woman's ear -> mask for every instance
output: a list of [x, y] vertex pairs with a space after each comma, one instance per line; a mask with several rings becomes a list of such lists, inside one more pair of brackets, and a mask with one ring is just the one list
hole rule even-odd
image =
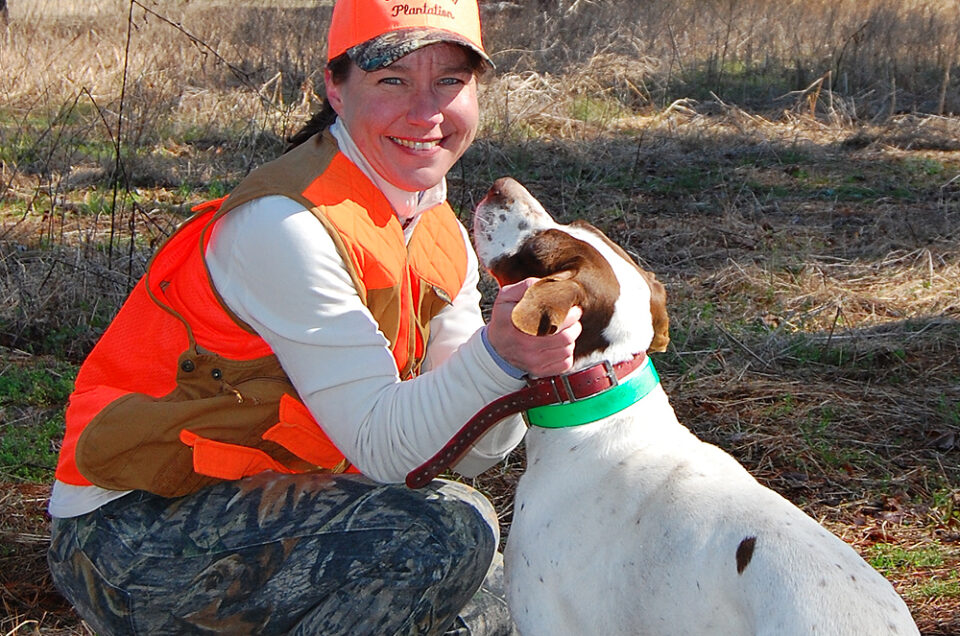
[[325, 68], [324, 73], [325, 92], [327, 100], [331, 107], [340, 115], [343, 101], [338, 84], [333, 79], [332, 74], [329, 68]]

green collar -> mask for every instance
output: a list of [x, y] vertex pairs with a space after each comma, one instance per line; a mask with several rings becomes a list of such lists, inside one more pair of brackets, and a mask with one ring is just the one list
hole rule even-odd
[[544, 428], [562, 428], [573, 427], [593, 422], [614, 414], [634, 404], [650, 393], [659, 384], [659, 377], [649, 357], [632, 378], [599, 394], [578, 401], [535, 407], [527, 410], [523, 416], [529, 425]]

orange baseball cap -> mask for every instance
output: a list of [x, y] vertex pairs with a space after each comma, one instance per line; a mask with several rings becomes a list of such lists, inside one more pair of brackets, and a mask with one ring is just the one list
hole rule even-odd
[[449, 42], [466, 47], [476, 52], [491, 69], [494, 65], [482, 46], [478, 0], [336, 0], [328, 36], [328, 61], [344, 53], [363, 70], [370, 71], [388, 66], [405, 55], [425, 46], [442, 42]]

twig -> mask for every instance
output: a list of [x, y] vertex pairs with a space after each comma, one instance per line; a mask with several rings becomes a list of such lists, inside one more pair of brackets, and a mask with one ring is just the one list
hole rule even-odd
[[[218, 62], [223, 64], [246, 86], [260, 95], [260, 90], [250, 82], [250, 75], [228, 61], [222, 56], [212, 47], [203, 40], [186, 30], [181, 23], [175, 22], [164, 16], [154, 11], [137, 0], [131, 0], [131, 11], [133, 5], [140, 7], [144, 12], [151, 15], [174, 28], [185, 36], [196, 46], [210, 53]], [[264, 102], [273, 106], [266, 98], [261, 95]]]
[[734, 336], [726, 329], [717, 322], [716, 326], [726, 337], [763, 365], [764, 367], [769, 366], [768, 362], [748, 347], [741, 341]]
[[14, 636], [22, 632], [19, 631], [29, 626], [33, 626], [35, 627], [39, 626], [39, 622], [37, 620], [29, 619], [21, 622], [13, 627], [13, 629], [6, 633], [5, 636]]
[[116, 216], [116, 207], [120, 180], [121, 160], [122, 127], [128, 75], [130, 46], [132, 37], [133, 9], [136, 0], [131, 0], [128, 13], [126, 37], [121, 86], [116, 133], [114, 140], [115, 161], [114, 166], [111, 212], [111, 221], [108, 245], [108, 265], [112, 263]]
[[825, 351], [830, 348], [834, 335], [836, 327], [839, 322], [840, 318], [842, 314], [842, 304], [838, 302], [834, 320], [831, 325], [828, 336], [827, 340], [823, 348], [824, 352]]

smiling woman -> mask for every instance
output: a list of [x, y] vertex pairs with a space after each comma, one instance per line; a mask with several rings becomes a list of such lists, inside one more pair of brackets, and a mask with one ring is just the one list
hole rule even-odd
[[[472, 142], [478, 126], [477, 79], [492, 66], [481, 43], [478, 4], [473, 0], [435, 0], [439, 11], [417, 12], [394, 0], [338, 0], [332, 15], [326, 76], [328, 105], [284, 155], [252, 172], [226, 198], [204, 204], [157, 252], [150, 267], [79, 372], [66, 415], [67, 428], [50, 503], [52, 538], [49, 561], [56, 585], [98, 633], [404, 633], [509, 634], [513, 629], [500, 589], [497, 518], [489, 501], [468, 487], [439, 479], [418, 492], [401, 485], [406, 474], [438, 451], [479, 408], [524, 385], [524, 377], [568, 370], [580, 327], [576, 308], [554, 335], [539, 337], [519, 332], [508, 317], [532, 279], [502, 289], [487, 326], [480, 313], [476, 255], [447, 200], [445, 175]], [[525, 427], [515, 416], [496, 425], [453, 469], [470, 477], [501, 461], [519, 442]]]
[[327, 93], [329, 101], [360, 150], [376, 172], [401, 189], [411, 191], [425, 190], [437, 185], [474, 139], [479, 120], [476, 73], [466, 50], [454, 44], [437, 44], [414, 51], [387, 67], [370, 72], [352, 72], [345, 81], [337, 83], [327, 71]]

